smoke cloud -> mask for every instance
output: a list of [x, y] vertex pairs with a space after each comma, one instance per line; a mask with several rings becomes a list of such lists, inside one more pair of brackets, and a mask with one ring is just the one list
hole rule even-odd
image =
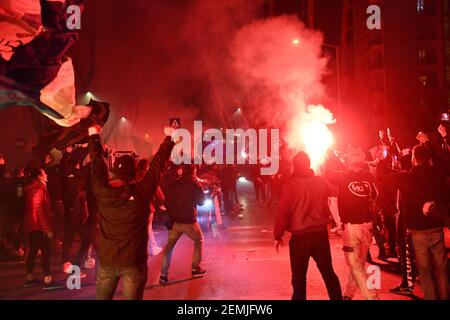
[[[322, 33], [308, 30], [296, 16], [282, 16], [264, 19], [264, 1], [231, 0], [161, 1], [135, 0], [126, 2], [116, 0], [98, 0], [87, 5], [82, 26], [82, 32], [74, 60], [77, 71], [77, 83], [80, 91], [91, 91], [95, 97], [111, 102], [113, 116], [105, 131], [110, 133], [109, 145], [117, 149], [133, 149], [137, 146], [133, 141], [142, 140], [157, 146], [162, 138], [162, 126], [167, 125], [169, 117], [181, 117], [183, 127], [192, 130], [193, 120], [203, 120], [205, 129], [209, 127], [230, 127], [238, 125], [253, 127], [271, 127], [280, 128], [288, 133], [301, 123], [304, 114], [308, 112], [308, 105], [321, 103], [326, 91], [320, 81], [326, 70], [327, 59], [321, 54]], [[129, 126], [119, 121], [122, 116], [126, 116]], [[236, 107], [242, 107], [242, 115], [235, 115]]]

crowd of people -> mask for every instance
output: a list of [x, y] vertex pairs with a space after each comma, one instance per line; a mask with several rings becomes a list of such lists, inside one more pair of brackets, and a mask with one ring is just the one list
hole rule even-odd
[[[308, 155], [302, 152], [293, 157], [293, 172], [290, 176], [283, 171], [273, 176], [262, 176], [259, 169], [264, 163], [241, 170], [235, 165], [177, 165], [170, 161], [171, 151], [176, 142], [172, 140], [173, 128], [165, 128], [167, 137], [152, 159], [140, 159], [135, 155], [127, 154], [111, 159], [112, 152], [101, 142], [99, 126], [89, 128], [89, 142], [84, 145], [66, 147], [61, 157], [51, 154], [42, 162], [31, 160], [25, 168], [13, 168], [7, 172], [5, 157], [0, 157], [0, 253], [4, 257], [26, 260], [26, 287], [42, 285], [45, 290], [63, 286], [52, 278], [50, 256], [59, 255], [63, 272], [82, 278], [87, 277], [85, 272], [74, 273], [74, 266], [84, 269], [96, 268], [97, 299], [113, 299], [119, 279], [123, 279], [124, 297], [131, 299], [142, 299], [147, 278], [147, 258], [163, 254], [159, 281], [162, 286], [168, 284], [171, 258], [177, 241], [184, 234], [193, 241], [192, 276], [203, 276], [207, 271], [201, 267], [205, 227], [213, 231], [225, 228], [221, 215], [241, 217], [244, 209], [239, 199], [237, 184], [242, 174], [254, 184], [255, 203], [276, 209], [275, 236], [277, 251], [285, 231], [292, 234], [289, 244], [292, 275], [293, 299], [306, 299], [306, 276], [310, 256], [315, 260], [323, 277], [331, 300], [352, 299], [359, 290], [366, 299], [379, 299], [376, 290], [367, 284], [366, 262], [374, 263], [370, 250], [372, 239], [376, 240], [378, 251], [377, 259], [383, 261], [397, 257], [401, 283], [390, 292], [402, 294], [413, 294], [415, 281], [419, 276], [425, 299], [448, 299], [447, 257], [443, 229], [450, 224], [447, 211], [447, 195], [450, 172], [450, 150], [447, 140], [447, 123], [439, 125], [437, 140], [423, 133], [417, 135], [418, 145], [411, 149], [401, 149], [388, 128], [379, 132], [380, 144], [370, 151], [372, 159], [359, 147], [350, 146], [343, 154], [330, 153], [321, 176], [316, 175], [311, 167]], [[349, 268], [347, 282], [344, 291], [333, 268], [329, 238], [342, 237], [345, 260]], [[162, 212], [162, 220], [169, 231], [167, 243], [164, 248], [158, 245], [153, 230], [153, 221], [157, 212]], [[35, 260], [40, 256], [44, 282], [35, 279]], [[209, 198], [207, 225], [199, 222], [199, 213]]]
[[[420, 132], [416, 137], [419, 144], [410, 149], [401, 149], [388, 128], [379, 131], [380, 144], [371, 150], [371, 160], [361, 147], [349, 146], [344, 154], [330, 153], [322, 176], [317, 176], [310, 168], [310, 161], [307, 155], [301, 152], [294, 157], [293, 163], [294, 173], [284, 184], [274, 232], [277, 250], [282, 243], [283, 234], [287, 231], [293, 233], [289, 243], [292, 274], [293, 299], [306, 300], [306, 277], [309, 259], [314, 258], [326, 284], [330, 299], [352, 300], [358, 291], [368, 300], [377, 300], [378, 296], [374, 286], [369, 285], [366, 262], [375, 264], [369, 251], [374, 238], [378, 247], [378, 259], [392, 265], [391, 257], [397, 259], [402, 282], [389, 290], [394, 294], [414, 295], [414, 284], [419, 277], [425, 300], [447, 300], [449, 296], [447, 250], [445, 245], [444, 230], [450, 226], [448, 210], [449, 198], [450, 151], [448, 137], [449, 124], [443, 121], [439, 126], [436, 135]], [[329, 238], [332, 234], [342, 236], [344, 257], [348, 268], [347, 282], [343, 291], [333, 268], [329, 247]], [[330, 216], [334, 227], [330, 230]]]
[[[124, 293], [127, 298], [141, 298], [145, 282], [147, 257], [163, 254], [160, 283], [167, 284], [169, 267], [174, 246], [183, 233], [194, 241], [194, 250], [192, 266], [192, 276], [201, 276], [207, 272], [200, 267], [203, 248], [203, 230], [208, 227], [214, 232], [225, 228], [221, 215], [242, 218], [243, 204], [239, 202], [237, 187], [240, 172], [235, 165], [176, 165], [169, 160], [172, 148], [169, 140], [164, 142], [160, 150], [151, 160], [128, 154], [115, 157], [107, 145], [101, 145], [99, 135], [93, 133], [88, 144], [65, 147], [63, 154], [52, 152], [41, 162], [35, 160], [29, 161], [25, 168], [14, 168], [6, 171], [6, 158], [0, 156], [0, 189], [2, 197], [0, 203], [0, 258], [5, 259], [17, 259], [26, 260], [27, 269], [25, 287], [37, 286], [43, 283], [35, 279], [34, 268], [36, 257], [40, 256], [44, 276], [43, 289], [55, 289], [64, 285], [51, 278], [50, 261], [51, 256], [59, 255], [63, 272], [69, 275], [75, 275], [73, 265], [83, 270], [96, 268], [98, 295], [100, 299], [113, 298], [117, 277], [130, 274], [141, 280], [139, 286], [132, 282]], [[164, 249], [158, 245], [153, 230], [153, 220], [157, 212], [161, 212], [160, 218], [169, 230], [168, 242]], [[211, 199], [207, 225], [197, 223], [197, 209], [203, 205], [207, 197]], [[82, 270], [77, 276], [85, 279], [86, 273]], [[119, 273], [107, 267], [121, 268]]]

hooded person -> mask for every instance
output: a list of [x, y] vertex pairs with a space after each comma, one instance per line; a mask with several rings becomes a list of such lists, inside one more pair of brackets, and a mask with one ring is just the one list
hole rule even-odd
[[310, 257], [314, 259], [325, 282], [330, 300], [342, 300], [342, 293], [339, 280], [333, 269], [327, 226], [330, 212], [328, 206], [329, 187], [324, 178], [316, 176], [310, 166], [310, 159], [306, 153], [300, 152], [293, 159], [294, 173], [290, 178], [286, 180], [282, 190], [278, 213], [275, 220], [274, 235], [276, 243], [276, 250], [282, 243], [282, 238], [286, 230], [292, 234], [289, 245], [293, 292], [292, 300], [306, 300], [306, 283], [307, 273]]
[[206, 201], [204, 191], [198, 180], [196, 173], [197, 169], [195, 165], [185, 165], [183, 169], [183, 176], [172, 181], [168, 189], [166, 196], [166, 203], [171, 222], [173, 223], [169, 232], [168, 241], [164, 249], [159, 282], [163, 285], [167, 284], [169, 280], [168, 276], [173, 250], [180, 237], [184, 234], [188, 236], [194, 243], [194, 247], [191, 274], [194, 277], [206, 275], [206, 271], [200, 265], [202, 260], [203, 248], [203, 241], [204, 239], [200, 224], [197, 221], [197, 206], [202, 204]]

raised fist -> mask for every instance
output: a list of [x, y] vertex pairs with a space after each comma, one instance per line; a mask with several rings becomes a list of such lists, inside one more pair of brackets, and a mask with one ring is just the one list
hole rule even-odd
[[88, 132], [89, 136], [97, 134], [100, 134], [101, 130], [102, 129], [100, 125], [95, 125], [91, 126], [88, 130]]
[[447, 137], [447, 131], [445, 127], [446, 126], [440, 125], [438, 128], [438, 131], [444, 139], [445, 138]]
[[426, 144], [425, 143], [429, 142], [429, 138], [428, 137], [425, 133], [421, 132], [419, 132], [417, 136], [416, 135], [416, 139], [422, 144]]

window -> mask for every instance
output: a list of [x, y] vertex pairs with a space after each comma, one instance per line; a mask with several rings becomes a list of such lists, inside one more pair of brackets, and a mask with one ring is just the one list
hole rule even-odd
[[426, 59], [426, 51], [422, 49], [420, 51], [419, 49], [418, 57], [419, 55], [419, 60], [422, 61]]
[[425, 8], [425, 0], [417, 0], [417, 9], [418, 13], [423, 13]]
[[434, 0], [417, 0], [417, 12], [422, 15], [426, 14], [430, 14], [431, 15], [435, 13], [435, 5]]
[[423, 74], [419, 76], [419, 82], [421, 87], [425, 89], [434, 88], [436, 87], [437, 83], [437, 78], [435, 72], [428, 74]]
[[428, 49], [427, 49], [422, 48], [418, 50], [418, 63], [422, 65], [431, 65], [436, 64], [437, 60], [437, 55], [435, 50], [430, 48]]
[[421, 85], [425, 87], [428, 85], [428, 77], [424, 75], [420, 76], [419, 80]]

